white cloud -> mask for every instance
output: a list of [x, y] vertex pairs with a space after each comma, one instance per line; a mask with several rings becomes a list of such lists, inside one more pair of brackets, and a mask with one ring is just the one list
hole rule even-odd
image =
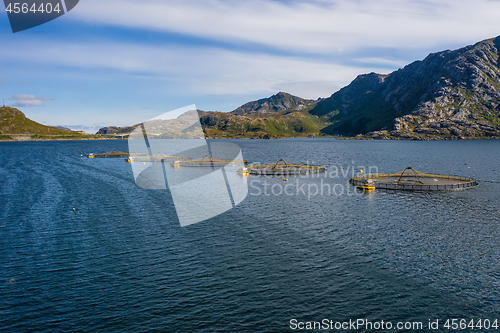
[[[150, 39], [146, 42], [134, 39], [128, 42], [99, 39], [92, 41], [71, 43], [47, 39], [31, 39], [26, 53], [26, 41], [11, 41], [9, 47], [3, 48], [1, 58], [5, 60], [50, 64], [54, 66], [66, 66], [67, 75], [84, 75], [80, 69], [103, 69], [115, 72], [105, 72], [114, 77], [118, 73], [131, 80], [143, 78], [156, 79], [158, 88], [172, 94], [208, 95], [265, 94], [282, 90], [308, 98], [325, 97], [352, 81], [357, 75], [373, 71], [387, 73], [422, 57], [431, 51], [439, 51], [452, 45], [463, 46], [497, 34], [500, 1], [480, 0], [472, 1], [458, 0], [381, 0], [377, 1], [359, 0], [319, 0], [308, 2], [299, 0], [286, 3], [268, 0], [207, 0], [173, 1], [145, 0], [140, 2], [128, 0], [87, 1], [79, 3], [78, 9], [71, 12], [67, 17], [95, 24], [111, 25], [185, 34], [225, 42], [217, 47], [207, 47], [202, 43], [189, 46], [180, 44], [162, 44]], [[270, 49], [284, 50], [276, 53]]]
[[500, 14], [500, 1], [482, 0], [380, 0], [376, 1], [366, 0], [294, 1], [286, 3], [269, 0], [193, 0], [189, 1], [177, 0], [168, 1], [152, 0], [139, 1], [125, 0], [88, 0], [79, 4], [78, 10], [71, 14], [73, 18], [100, 24], [122, 26], [178, 33], [228, 42], [241, 43], [254, 43], [291, 51], [332, 54], [363, 48], [380, 47], [415, 49], [445, 44], [456, 45], [477, 41], [498, 34], [498, 18]]
[[44, 101], [50, 100], [54, 100], [52, 98], [46, 97], [37, 97], [33, 95], [22, 94], [18, 94], [8, 98], [8, 100], [15, 101], [13, 105], [14, 106], [20, 107], [33, 106], [45, 106]]
[[407, 63], [401, 60], [396, 60], [384, 58], [374, 57], [366, 57], [362, 58], [356, 58], [352, 60], [359, 63], [368, 64], [373, 64], [395, 68], [393, 67], [399, 68], [403, 67], [408, 64]]
[[[128, 73], [131, 78], [144, 76], [158, 80], [159, 89], [165, 89], [171, 94], [175, 93], [212, 95], [217, 94], [246, 94], [273, 93], [282, 90], [308, 98], [327, 97], [360, 74], [365, 73], [368, 68], [361, 66], [348, 66], [322, 60], [260, 53], [246, 53], [214, 48], [204, 48], [201, 53], [197, 48], [183, 47], [169, 48], [158, 46], [148, 46], [129, 43], [102, 43], [72, 44], [44, 41], [46, 42], [31, 42], [30, 47], [31, 53], [39, 55], [34, 59], [20, 47], [13, 46], [3, 52], [3, 58], [61, 65], [86, 69], [116, 70]], [[369, 68], [373, 70], [387, 71], [381, 66]]]

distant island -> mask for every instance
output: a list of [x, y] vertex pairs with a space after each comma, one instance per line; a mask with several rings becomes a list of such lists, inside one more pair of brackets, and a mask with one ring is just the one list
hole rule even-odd
[[[251, 138], [270, 139], [300, 137], [333, 136], [346, 139], [391, 139], [436, 140], [500, 138], [500, 36], [453, 51], [448, 50], [430, 54], [423, 60], [414, 62], [388, 75], [371, 73], [358, 76], [348, 85], [327, 98], [315, 100], [304, 99], [284, 92], [255, 101], [249, 102], [230, 112], [196, 110], [206, 138]], [[110, 126], [102, 128], [94, 135], [87, 135], [61, 128], [44, 126], [26, 118], [20, 110], [4, 106], [0, 111], [0, 139], [12, 139], [19, 135], [31, 139], [69, 138], [78, 139], [113, 138], [126, 138], [138, 125], [123, 127]], [[174, 133], [183, 118], [167, 122], [174, 137], [185, 137], [185, 133]]]

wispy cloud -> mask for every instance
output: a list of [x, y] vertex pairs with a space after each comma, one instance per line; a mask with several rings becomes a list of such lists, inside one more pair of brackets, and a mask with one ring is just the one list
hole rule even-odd
[[33, 95], [21, 94], [17, 94], [7, 99], [14, 102], [13, 106], [21, 107], [32, 106], [45, 106], [44, 101], [51, 100], [53, 100], [53, 98], [45, 97], [38, 97]]
[[353, 61], [364, 64], [377, 65], [386, 66], [391, 68], [398, 67], [402, 67], [406, 65], [407, 63], [401, 60], [395, 60], [387, 58], [370, 57], [367, 57], [363, 58], [359, 58], [353, 59]]
[[230, 1], [224, 0], [173, 0], [168, 2], [157, 0], [134, 1], [130, 0], [88, 0], [81, 3], [72, 18], [94, 23], [179, 33], [199, 37], [235, 43], [253, 43], [290, 51], [329, 54], [370, 47], [394, 47], [412, 49], [446, 43], [459, 43], [475, 41], [498, 34], [498, 18], [500, 14], [500, 2], [488, 0], [404, 0], [364, 0], [354, 1], [350, 0], [298, 1], [281, 2], [269, 0]]
[[[23, 52], [21, 48], [11, 47], [3, 53], [3, 57], [46, 64], [54, 64], [85, 69], [93, 69], [119, 71], [138, 76], [147, 76], [158, 81], [159, 89], [163, 89], [169, 93], [182, 93], [211, 95], [216, 94], [244, 94], [273, 93], [282, 90], [305, 97], [312, 98], [328, 96], [360, 74], [366, 72], [368, 68], [361, 66], [350, 66], [320, 59], [312, 59], [295, 56], [285, 56], [262, 53], [251, 53], [239, 52], [217, 48], [204, 48], [202, 53], [197, 48], [187, 47], [168, 48], [159, 46], [148, 46], [132, 43], [110, 43], [66, 44], [46, 41], [30, 43], [30, 50], [39, 56], [35, 59]], [[387, 71], [383, 66], [373, 66], [369, 69]]]
[[359, 74], [373, 71], [387, 73], [415, 60], [425, 57], [428, 52], [466, 45], [499, 33], [497, 20], [500, 15], [500, 1], [482, 0], [471, 1], [461, 0], [381, 0], [377, 1], [325, 0], [307, 1], [299, 0], [284, 2], [268, 0], [247, 0], [243, 1], [209, 0], [173, 1], [145, 0], [140, 2], [129, 0], [88, 0], [79, 4], [78, 10], [67, 17], [106, 28], [110, 26], [132, 28], [147, 34], [147, 30], [181, 34], [222, 42], [215, 45], [208, 43], [183, 43], [182, 36], [173, 44], [158, 42], [154, 39], [140, 39], [129, 37], [124, 32], [119, 40], [107, 40], [105, 35], [98, 40], [74, 42], [46, 39], [42, 40], [30, 39], [30, 52], [26, 52], [25, 42], [12, 41], [2, 52], [1, 58], [15, 62], [52, 64], [53, 68], [67, 67], [65, 72], [82, 74], [85, 69], [104, 69], [111, 78], [117, 74], [158, 80], [157, 88], [171, 94], [210, 95], [265, 94], [282, 90], [304, 97], [312, 98], [328, 96], [351, 81]]

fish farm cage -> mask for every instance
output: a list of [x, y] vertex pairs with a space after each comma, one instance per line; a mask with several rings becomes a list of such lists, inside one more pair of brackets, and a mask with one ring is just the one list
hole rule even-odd
[[189, 156], [173, 156], [167, 155], [159, 152], [150, 156], [131, 156], [125, 160], [128, 162], [162, 162], [166, 160], [189, 160], [193, 158]]
[[247, 165], [248, 162], [245, 160], [235, 160], [217, 159], [213, 158], [208, 155], [206, 155], [200, 159], [182, 160], [178, 160], [174, 161], [171, 165], [173, 167], [217, 167], [236, 166]]
[[319, 166], [303, 165], [293, 164], [280, 159], [280, 160], [272, 164], [251, 166], [247, 166], [239, 170], [238, 173], [242, 174], [265, 175], [295, 175], [302, 174], [319, 173], [327, 171], [325, 166]]
[[112, 151], [106, 153], [102, 153], [94, 154], [96, 153], [91, 153], [86, 156], [89, 158], [117, 158], [129, 156], [136, 156], [147, 155], [143, 153], [128, 153], [116, 150], [112, 150]]
[[381, 173], [358, 175], [350, 179], [350, 183], [362, 189], [370, 189], [372, 188], [381, 189], [423, 191], [446, 190], [458, 190], [472, 188], [479, 185], [475, 179], [469, 177], [449, 175], [442, 175], [422, 173], [410, 167], [399, 172], [390, 174]]

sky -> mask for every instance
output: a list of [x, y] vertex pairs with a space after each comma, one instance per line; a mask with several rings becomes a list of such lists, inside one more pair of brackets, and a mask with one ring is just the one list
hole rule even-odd
[[128, 126], [148, 120], [169, 111], [193, 104], [199, 109], [209, 111], [232, 111], [246, 102], [267, 97], [282, 91], [305, 98], [328, 97], [351, 82], [358, 75], [371, 72], [389, 73], [414, 61], [424, 59], [429, 53], [458, 48], [500, 35], [500, 0], [309, 0], [105, 0], [81, 0], [74, 9], [57, 19], [37, 27], [12, 34], [6, 11], [0, 10], [0, 97], [4, 97], [6, 105], [18, 108], [30, 118], [43, 124], [63, 126], [92, 133], [105, 126]]

